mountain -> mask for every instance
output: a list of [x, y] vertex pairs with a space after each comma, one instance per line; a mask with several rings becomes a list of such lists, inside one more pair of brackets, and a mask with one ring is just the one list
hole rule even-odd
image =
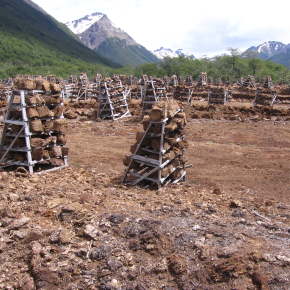
[[200, 59], [206, 58], [211, 60], [215, 60], [219, 57], [221, 57], [229, 55], [229, 53], [227, 52], [221, 52], [223, 53], [215, 54], [217, 53], [213, 54], [206, 54], [199, 57], [197, 58]]
[[192, 54], [190, 54], [185, 52], [181, 49], [178, 49], [174, 51], [168, 48], [160, 47], [161, 48], [151, 51], [151, 52], [160, 59], [163, 59], [165, 57], [171, 57], [169, 58], [175, 57], [179, 57], [177, 56], [182, 55], [188, 57], [192, 57], [194, 60], [195, 56]]
[[87, 72], [96, 73], [96, 68], [119, 68], [122, 66], [113, 62], [94, 52], [85, 46], [65, 25], [59, 22], [44, 11], [38, 6], [30, 0], [0, 0], [0, 78], [10, 77], [16, 74], [56, 74], [62, 76], [68, 76], [82, 71]]
[[290, 44], [286, 45], [284, 43], [275, 41], [268, 41], [258, 46], [253, 46], [246, 50], [247, 51], [253, 51], [258, 53], [258, 57], [265, 60], [266, 59], [268, 59], [277, 54], [285, 52], [286, 50], [290, 48]]
[[159, 61], [158, 58], [144, 47], [140, 45], [130, 36], [120, 28], [116, 27], [105, 14], [97, 12], [83, 17], [83, 18], [66, 23], [67, 27], [78, 36], [81, 41], [88, 47], [105, 57], [113, 61], [121, 64], [134, 66], [138, 64], [150, 63]]
[[43, 13], [44, 14], [49, 14], [44, 10], [38, 5], [32, 1], [30, 0], [22, 0], [37, 10]]
[[268, 59], [272, 61], [283, 65], [287, 67], [289, 66], [290, 54], [290, 44], [285, 44], [281, 42], [275, 41], [267, 41], [262, 44], [257, 46], [253, 46], [246, 50], [245, 52], [252, 51], [257, 52], [257, 57], [262, 58], [260, 59], [266, 60]]
[[290, 49], [288, 49], [283, 52], [276, 54], [268, 59], [272, 61], [274, 62], [277, 63], [284, 65], [287, 68], [289, 69], [290, 61]]

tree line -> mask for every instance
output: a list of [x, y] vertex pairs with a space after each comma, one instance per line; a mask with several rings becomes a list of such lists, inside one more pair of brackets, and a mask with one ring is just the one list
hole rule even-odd
[[188, 75], [192, 76], [194, 80], [198, 80], [200, 72], [206, 72], [208, 76], [212, 77], [214, 79], [221, 78], [224, 82], [229, 75], [231, 80], [234, 83], [238, 78], [245, 77], [252, 74], [257, 80], [258, 78], [265, 79], [268, 75], [272, 78], [274, 83], [278, 83], [282, 77], [289, 84], [290, 70], [284, 66], [273, 62], [269, 60], [265, 61], [259, 58], [257, 52], [249, 51], [242, 53], [236, 48], [228, 48], [228, 54], [221, 56], [217, 56], [213, 58], [208, 58], [194, 59], [190, 57], [180, 56], [172, 58], [166, 57], [159, 63], [149, 63], [136, 66], [134, 74], [139, 78], [142, 74], [153, 75], [159, 78], [165, 75], [170, 76], [175, 75], [180, 76], [181, 74], [184, 78]]
[[[284, 66], [273, 62], [269, 60], [264, 61], [258, 57], [256, 52], [249, 51], [244, 53], [235, 48], [228, 48], [228, 55], [218, 56], [211, 58], [194, 59], [190, 57], [180, 56], [171, 58], [166, 56], [161, 62], [147, 63], [135, 66], [124, 66], [120, 68], [115, 68], [94, 62], [86, 62], [76, 57], [70, 57], [57, 51], [40, 48], [36, 45], [33, 46], [34, 54], [34, 59], [28, 54], [32, 49], [22, 45], [19, 45], [13, 48], [12, 43], [9, 50], [5, 51], [1, 51], [6, 46], [0, 46], [0, 80], [1, 79], [12, 77], [17, 74], [25, 74], [42, 75], [53, 74], [64, 78], [68, 78], [72, 75], [79, 75], [83, 72], [87, 74], [88, 78], [92, 80], [98, 72], [103, 76], [111, 76], [114, 74], [133, 75], [139, 78], [144, 74], [160, 78], [166, 75], [170, 77], [174, 74], [178, 76], [192, 76], [193, 80], [198, 80], [200, 72], [206, 72], [208, 76], [214, 79], [221, 78], [224, 82], [229, 75], [232, 83], [241, 77], [245, 78], [249, 75], [253, 75], [257, 81], [258, 78], [264, 79], [270, 75], [276, 85], [283, 77], [287, 85], [289, 84], [290, 70]], [[8, 59], [4, 57], [7, 53], [13, 54]], [[7, 49], [9, 41], [7, 40], [6, 47]]]

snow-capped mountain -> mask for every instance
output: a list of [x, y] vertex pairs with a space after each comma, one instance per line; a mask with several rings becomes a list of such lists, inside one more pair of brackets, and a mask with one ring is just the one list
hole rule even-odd
[[129, 35], [125, 31], [113, 24], [109, 18], [104, 13], [97, 12], [90, 15], [86, 15], [85, 17], [66, 23], [66, 25], [72, 32], [76, 34], [85, 45], [103, 56], [117, 63], [124, 65], [130, 65], [134, 66], [138, 64], [157, 62], [158, 58], [144, 47], [139, 44]]
[[165, 57], [171, 57], [169, 58], [178, 57], [179, 55], [183, 55], [183, 56], [195, 58], [196, 57], [192, 54], [187, 53], [182, 50], [183, 49], [178, 49], [174, 51], [168, 48], [161, 47], [161, 48], [155, 50], [151, 50], [152, 53], [160, 59], [163, 59]]
[[81, 34], [96, 22], [102, 18], [105, 15], [99, 12], [97, 12], [90, 15], [87, 15], [81, 19], [75, 20], [65, 23], [68, 28], [75, 34]]
[[275, 55], [286, 51], [286, 50], [290, 49], [290, 44], [287, 44], [287, 45], [281, 42], [273, 41], [269, 41], [257, 46], [253, 46], [246, 50], [249, 51], [254, 51], [258, 53], [259, 54], [258, 56], [263, 59], [267, 59], [270, 58]]
[[229, 55], [229, 52], [222, 52], [224, 53], [212, 54], [207, 54], [203, 55], [200, 57], [199, 58], [199, 59], [206, 58], [213, 60], [218, 57], [220, 57], [224, 56]]
[[80, 19], [69, 22], [66, 23], [67, 27], [74, 33], [79, 36], [82, 42], [87, 46], [92, 49], [98, 49], [99, 45], [106, 39], [116, 37], [124, 41], [125, 39], [126, 45], [138, 45], [138, 43], [124, 31], [120, 28], [116, 27], [110, 20], [107, 16], [108, 15], [97, 12], [90, 15], [86, 15], [86, 16]]

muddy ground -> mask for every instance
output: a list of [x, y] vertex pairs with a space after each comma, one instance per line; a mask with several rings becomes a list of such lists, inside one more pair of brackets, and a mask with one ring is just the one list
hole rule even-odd
[[77, 118], [69, 120], [67, 131], [69, 154], [68, 161], [69, 167], [61, 170], [31, 175], [14, 168], [3, 169], [0, 173], [0, 289], [9, 289], [183, 289], [290, 289], [290, 114], [289, 105], [280, 105], [272, 109], [261, 107], [254, 109], [250, 103], [239, 103], [229, 102], [226, 107], [208, 106], [203, 102], [193, 102], [191, 106], [183, 104], [188, 120], [186, 135], [190, 147], [186, 150], [187, 164], [193, 164], [187, 170], [187, 182], [166, 186], [159, 190], [131, 187], [120, 183], [126, 168], [122, 163], [123, 155], [128, 153], [131, 145], [135, 142], [135, 133], [144, 130], [140, 121], [138, 102], [132, 102], [129, 107], [133, 115], [116, 121], [107, 120], [95, 121], [97, 104], [93, 102], [84, 102], [79, 104], [67, 104], [66, 114]]

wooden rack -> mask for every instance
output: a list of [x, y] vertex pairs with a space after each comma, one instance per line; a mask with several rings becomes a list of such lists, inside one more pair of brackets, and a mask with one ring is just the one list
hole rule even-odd
[[[42, 91], [13, 90], [7, 108], [6, 115], [2, 121], [4, 124], [0, 144], [0, 163], [3, 167], [15, 165], [16, 166], [27, 166], [30, 174], [34, 173], [34, 165], [39, 164], [48, 165], [49, 170], [53, 170], [62, 168], [68, 166], [67, 159], [68, 148], [66, 148], [63, 144], [59, 145], [57, 141], [60, 135], [64, 135], [64, 132], [54, 131], [52, 127], [51, 131], [45, 132], [41, 131], [35, 132], [31, 130], [31, 124], [35, 119], [27, 117], [27, 109], [39, 106], [45, 106], [46, 104], [31, 105], [26, 103], [25, 98], [28, 95], [36, 93], [46, 93]], [[44, 146], [41, 150], [47, 151], [47, 154], [45, 158], [34, 158], [33, 155], [34, 149], [39, 149], [39, 147], [35, 148], [31, 144], [34, 138], [45, 141], [47, 138], [51, 138], [51, 143]], [[39, 118], [40, 122], [45, 122], [50, 120], [63, 119], [63, 114], [61, 111], [61, 115], [57, 117]], [[49, 155], [50, 150], [56, 146], [61, 150], [59, 155], [53, 157]], [[53, 104], [51, 103], [47, 106], [52, 109], [63, 104], [61, 103]], [[63, 164], [61, 165], [52, 162], [53, 158], [62, 160]], [[14, 116], [15, 109], [19, 113], [17, 117]], [[19, 159], [15, 159], [15, 154], [16, 154], [22, 157]]]
[[[161, 121], [151, 121], [135, 151], [132, 155], [124, 176], [121, 183], [125, 183], [129, 182], [133, 185], [140, 184], [145, 181], [145, 186], [157, 184], [158, 188], [169, 183], [178, 183], [181, 179], [186, 180], [186, 170], [185, 161], [180, 163], [180, 158], [184, 158], [185, 149], [181, 148], [179, 152], [171, 151], [172, 147], [167, 145], [165, 148], [166, 131], [166, 127], [171, 119], [167, 118]], [[152, 138], [160, 144], [159, 149], [153, 148], [152, 145]], [[184, 141], [184, 135], [179, 135], [175, 140], [176, 143]], [[170, 158], [165, 154], [171, 152]], [[176, 114], [182, 111], [180, 109]], [[161, 133], [153, 133], [152, 131], [157, 132]]]
[[254, 101], [253, 105], [254, 107], [258, 105], [268, 106], [272, 107], [273, 106], [275, 101], [277, 97], [277, 95], [276, 93], [264, 92], [260, 90], [257, 90]]
[[174, 99], [187, 102], [187, 104], [189, 104], [190, 106], [191, 97], [192, 99], [193, 89], [189, 87], [187, 87], [183, 85], [184, 86], [177, 86], [173, 88], [173, 97]]
[[148, 113], [149, 110], [151, 110], [153, 104], [156, 102], [167, 100], [168, 102], [168, 99], [165, 87], [155, 87], [155, 81], [153, 80], [147, 80], [144, 89], [142, 96], [142, 107], [141, 120], [143, 119], [144, 115]]
[[123, 87], [121, 82], [117, 85], [111, 85], [110, 82], [105, 81], [100, 84], [99, 89], [99, 95], [98, 99], [99, 103], [97, 118], [103, 119], [107, 118], [111, 118], [114, 120], [128, 116], [130, 116], [130, 113], [127, 102], [127, 97], [130, 93], [130, 90]]
[[199, 76], [199, 77], [198, 81], [197, 86], [204, 86], [208, 85], [208, 78], [207, 73], [203, 72], [201, 72]]
[[217, 104], [226, 105], [226, 103], [228, 99], [228, 91], [224, 89], [220, 88], [213, 88], [213, 89], [208, 91], [208, 105], [213, 104]]

